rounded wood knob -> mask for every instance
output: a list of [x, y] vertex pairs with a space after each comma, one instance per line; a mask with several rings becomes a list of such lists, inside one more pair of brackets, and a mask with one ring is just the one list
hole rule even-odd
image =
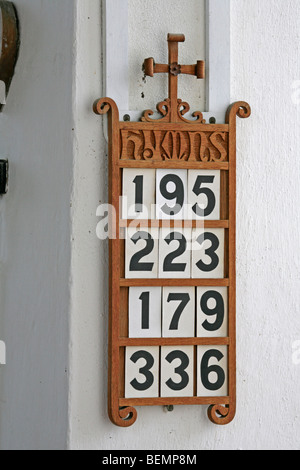
[[175, 34], [169, 33], [168, 36], [168, 41], [171, 42], [185, 42], [185, 35], [181, 34]]
[[197, 61], [196, 72], [197, 79], [204, 79], [205, 77], [205, 61]]
[[143, 70], [146, 76], [154, 77], [154, 71], [155, 63], [153, 58], [146, 58], [143, 65]]

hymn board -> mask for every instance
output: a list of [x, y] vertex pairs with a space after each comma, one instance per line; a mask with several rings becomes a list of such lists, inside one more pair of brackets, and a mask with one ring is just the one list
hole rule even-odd
[[114, 207], [116, 216], [110, 222], [116, 224], [114, 238], [110, 239], [109, 295], [110, 299], [109, 324], [109, 347], [108, 412], [113, 424], [124, 427], [131, 426], [137, 419], [137, 406], [209, 405], [208, 416], [213, 423], [221, 425], [233, 421], [236, 408], [236, 116], [247, 118], [251, 113], [249, 105], [244, 102], [233, 103], [228, 110], [225, 124], [206, 124], [201, 112], [193, 113], [193, 121], [184, 117], [191, 107], [177, 97], [179, 74], [188, 74], [204, 79], [204, 62], [198, 61], [195, 66], [178, 65], [178, 43], [185, 40], [183, 35], [168, 34], [169, 65], [155, 64], [153, 59], [146, 59], [144, 63], [145, 74], [169, 73], [169, 97], [156, 106], [161, 117], [154, 119], [152, 110], [145, 111], [140, 122], [121, 122], [116, 102], [106, 97], [94, 103], [94, 111], [101, 115], [108, 114], [109, 145], [109, 203]]

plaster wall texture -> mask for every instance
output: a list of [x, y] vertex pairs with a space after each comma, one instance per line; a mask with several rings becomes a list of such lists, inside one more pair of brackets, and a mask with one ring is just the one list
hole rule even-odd
[[[75, 252], [77, 269], [73, 270], [76, 296], [73, 303], [73, 351], [71, 383], [70, 449], [205, 449], [299, 449], [300, 415], [299, 389], [300, 385], [300, 367], [293, 359], [293, 343], [300, 339], [299, 238], [299, 165], [298, 150], [300, 142], [299, 125], [299, 103], [295, 105], [292, 85], [299, 77], [299, 1], [231, 0], [232, 80], [232, 100], [247, 100], [253, 108], [252, 117], [246, 121], [238, 120], [238, 168], [237, 321], [238, 355], [237, 380], [238, 398], [236, 419], [228, 427], [217, 427], [208, 421], [205, 407], [177, 407], [173, 413], [166, 413], [160, 408], [138, 408], [138, 421], [131, 429], [120, 429], [110, 424], [106, 415], [107, 323], [107, 245], [94, 238], [95, 203], [106, 198], [107, 155], [104, 151], [105, 145], [101, 132], [102, 118], [92, 117], [86, 104], [98, 87], [97, 80], [87, 87], [94, 69], [80, 65], [81, 74], [77, 89], [77, 115], [83, 137], [79, 139], [74, 217], [76, 224]], [[153, 2], [133, 0], [129, 3], [130, 13], [130, 60], [136, 72], [131, 74], [130, 100], [137, 109], [146, 101], [153, 107], [166, 93], [165, 84], [141, 83], [140, 65], [145, 57], [154, 55], [157, 60], [166, 60], [165, 38], [171, 23], [164, 30], [164, 21], [177, 16], [178, 10], [170, 11], [168, 2]], [[81, 5], [78, 17], [78, 41], [83, 51], [89, 43], [91, 23], [86, 22], [87, 6]], [[185, 1], [184, 16], [177, 22], [176, 31], [190, 35], [189, 6]], [[197, 59], [196, 47], [181, 46], [181, 59], [187, 61]], [[90, 13], [98, 10], [98, 4], [90, 1]], [[83, 167], [83, 154], [90, 165]], [[141, 89], [147, 98], [141, 100]], [[156, 92], [150, 87], [160, 87]], [[192, 10], [196, 2], [190, 2]], [[159, 3], [159, 15], [155, 8]]]
[[[236, 419], [228, 427], [216, 427], [207, 420], [207, 407], [176, 407], [173, 413], [166, 413], [160, 408], [138, 408], [138, 420], [132, 429], [120, 429], [110, 423], [107, 413], [108, 244], [96, 238], [97, 208], [101, 202], [107, 202], [107, 145], [103, 136], [102, 119], [92, 113], [92, 101], [102, 96], [102, 3], [97, 0], [15, 0], [21, 20], [22, 38], [20, 57], [4, 113], [0, 117], [0, 155], [9, 159], [11, 166], [9, 194], [0, 200], [0, 339], [7, 343], [7, 364], [0, 367], [0, 449], [43, 449], [66, 448], [74, 450], [157, 449], [213, 450], [218, 449], [299, 449], [300, 419], [300, 365], [293, 344], [300, 339], [299, 238], [299, 135], [300, 102], [296, 87], [300, 77], [299, 55], [300, 7], [298, 0], [231, 0], [231, 35], [232, 101], [243, 99], [249, 102], [253, 111], [251, 119], [238, 121], [238, 146], [237, 343], [237, 378], [238, 402]], [[166, 35], [161, 18], [170, 16], [169, 2], [161, 2], [159, 14], [145, 3], [152, 27], [160, 24], [163, 46], [157, 34], [145, 32], [145, 14], [141, 17], [142, 1], [132, 0], [131, 8], [131, 43], [146, 34], [148, 51], [141, 46], [130, 50], [130, 60], [137, 63], [162, 48], [156, 59], [166, 61]], [[148, 80], [143, 91], [154, 106], [166, 93], [165, 84], [154, 85]], [[140, 107], [141, 88], [132, 73], [130, 95], [135, 107]], [[179, 21], [175, 32], [190, 33], [189, 6], [196, 4], [186, 2], [187, 18]], [[187, 42], [181, 47], [182, 61], [196, 60], [201, 53], [191, 50]], [[161, 87], [161, 91], [148, 91], [148, 86]]]
[[[195, 64], [197, 60], [205, 60], [205, 0], [147, 0], [129, 0], [128, 6], [129, 56], [129, 109], [145, 110], [155, 108], [157, 102], [168, 97], [168, 79], [166, 74], [156, 74], [154, 78], [147, 77], [145, 81], [142, 69], [142, 65], [145, 58], [154, 57], [156, 63], [168, 64], [168, 50], [167, 33], [184, 33], [186, 41], [179, 44], [179, 64]], [[192, 112], [198, 109], [205, 110], [205, 81], [189, 76], [179, 76], [178, 97], [190, 104]]]

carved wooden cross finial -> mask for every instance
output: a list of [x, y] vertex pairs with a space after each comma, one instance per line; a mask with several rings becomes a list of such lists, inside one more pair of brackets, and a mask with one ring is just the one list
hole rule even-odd
[[171, 113], [177, 114], [178, 86], [178, 74], [184, 74], [193, 75], [200, 79], [205, 79], [205, 61], [197, 61], [197, 65], [182, 65], [178, 64], [178, 42], [185, 42], [185, 36], [181, 34], [168, 34], [169, 58], [169, 64], [156, 64], [153, 58], [145, 59], [143, 68], [146, 76], [153, 77], [155, 73], [169, 73], [169, 97], [171, 104]]

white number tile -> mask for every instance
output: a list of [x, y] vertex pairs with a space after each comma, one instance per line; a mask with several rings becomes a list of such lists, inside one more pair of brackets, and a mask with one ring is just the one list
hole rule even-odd
[[162, 330], [161, 327], [161, 307], [162, 287], [129, 287], [129, 338], [157, 338], [161, 337]]
[[161, 349], [161, 397], [193, 397], [193, 392], [194, 350], [193, 346], [182, 346], [177, 348], [173, 346], [169, 347], [164, 345]]
[[191, 243], [192, 229], [182, 229], [184, 228], [172, 229], [163, 228], [160, 230], [159, 249], [159, 278], [164, 279], [176, 279], [181, 278], [186, 279], [191, 277]]
[[192, 265], [191, 270], [193, 279], [220, 279], [224, 278], [224, 265], [225, 233], [224, 229], [195, 229], [192, 233]]
[[228, 350], [227, 346], [197, 346], [197, 396], [202, 397], [224, 397], [228, 396]]
[[188, 193], [189, 219], [210, 220], [220, 220], [220, 171], [216, 170], [188, 170]]
[[125, 398], [157, 398], [159, 395], [159, 347], [147, 347], [143, 348], [139, 347], [127, 347], [125, 357]]
[[187, 170], [174, 170], [158, 169], [156, 173], [156, 215], [158, 220], [166, 219], [175, 220], [183, 220], [185, 217], [185, 211], [188, 198], [187, 196], [188, 186]]
[[123, 169], [122, 210], [122, 219], [133, 219], [138, 218], [147, 220], [152, 218], [152, 209], [154, 212], [155, 205], [156, 175], [155, 169]]
[[139, 229], [131, 227], [131, 228], [126, 229], [125, 254], [125, 275], [127, 279], [136, 279], [140, 278], [145, 279], [152, 279], [158, 277], [158, 262], [159, 228], [143, 228]]
[[184, 338], [191, 337], [195, 337], [195, 287], [182, 287], [164, 287], [163, 292], [162, 313], [163, 337], [169, 338], [172, 337]]
[[196, 309], [197, 337], [227, 337], [228, 333], [228, 291], [227, 287], [198, 287], [197, 292]]

